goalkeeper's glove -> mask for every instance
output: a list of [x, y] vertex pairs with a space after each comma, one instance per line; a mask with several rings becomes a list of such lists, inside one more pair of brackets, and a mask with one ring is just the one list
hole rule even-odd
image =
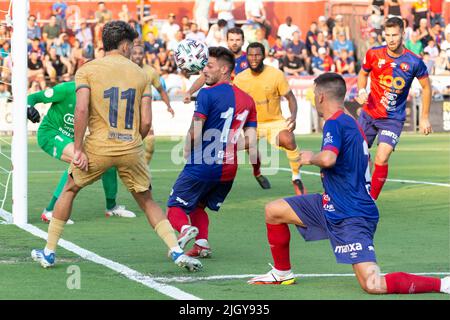
[[36, 123], [40, 121], [40, 115], [38, 111], [33, 106], [29, 106], [27, 110], [27, 118], [34, 123]]

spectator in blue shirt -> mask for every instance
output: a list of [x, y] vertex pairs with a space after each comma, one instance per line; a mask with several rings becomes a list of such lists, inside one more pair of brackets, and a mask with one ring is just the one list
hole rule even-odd
[[354, 47], [351, 41], [352, 40], [346, 40], [346, 36], [344, 32], [340, 32], [338, 35], [338, 39], [333, 42], [333, 48], [332, 46], [334, 58], [335, 60], [339, 58], [340, 51], [343, 47], [344, 48], [346, 49], [350, 57], [354, 57]]
[[36, 16], [32, 15], [31, 14], [28, 18], [27, 31], [27, 37], [29, 44], [33, 39], [37, 38], [41, 39], [41, 30], [39, 26], [37, 25], [36, 20]]

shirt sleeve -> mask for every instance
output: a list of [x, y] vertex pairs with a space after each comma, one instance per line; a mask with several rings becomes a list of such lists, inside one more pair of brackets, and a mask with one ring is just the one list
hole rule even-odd
[[415, 76], [417, 79], [421, 79], [425, 78], [429, 76], [426, 65], [424, 64], [423, 60], [420, 59], [418, 63], [417, 69], [415, 75]]
[[209, 106], [208, 95], [205, 89], [201, 89], [198, 94], [197, 97], [195, 105], [194, 116], [196, 116], [200, 118], [207, 119], [209, 111]]
[[370, 48], [366, 53], [366, 54], [363, 61], [362, 67], [366, 72], [370, 72], [372, 68], [371, 66], [372, 62], [372, 51]]
[[154, 74], [153, 77], [152, 81], [152, 85], [157, 89], [159, 89], [161, 86], [160, 78], [158, 74]]
[[250, 106], [249, 110], [249, 113], [247, 117], [246, 123], [245, 123], [244, 127], [257, 127], [257, 114], [256, 107], [254, 101], [250, 96], [249, 99]]
[[146, 74], [146, 78], [145, 80], [146, 84], [143, 91], [142, 97], [148, 97], [152, 98], [152, 79], [150, 79]]
[[27, 102], [28, 106], [33, 106], [39, 103], [53, 103], [62, 101], [69, 95], [75, 95], [75, 91], [71, 90], [67, 90], [69, 86], [65, 83], [60, 85], [56, 85], [55, 87], [51, 88], [28, 95]]
[[339, 126], [337, 121], [335, 120], [328, 120], [327, 122], [326, 120], [323, 130], [323, 134], [322, 151], [328, 150], [333, 152], [337, 155], [339, 155], [339, 153], [341, 146], [342, 139]]
[[76, 91], [77, 91], [81, 88], [91, 88], [90, 84], [88, 68], [86, 66], [81, 68], [76, 72], [75, 77]]

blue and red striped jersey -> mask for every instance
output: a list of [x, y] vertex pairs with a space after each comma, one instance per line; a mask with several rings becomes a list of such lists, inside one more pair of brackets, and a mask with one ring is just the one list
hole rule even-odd
[[201, 180], [224, 181], [229, 181], [234, 179], [238, 167], [237, 158], [237, 143], [242, 129], [246, 127], [256, 127], [257, 123], [255, 103], [250, 96], [235, 86], [228, 83], [219, 83], [213, 86], [201, 89], [197, 97], [194, 116], [205, 119], [202, 131], [202, 140], [201, 145], [197, 146], [191, 153], [190, 158], [184, 169], [185, 172]]
[[369, 49], [366, 54], [362, 67], [366, 72], [370, 72], [370, 92], [367, 104], [363, 106], [363, 110], [375, 119], [384, 118], [395, 119], [400, 121], [404, 121], [406, 117], [406, 104], [409, 91], [414, 78], [422, 79], [428, 76], [427, 68], [421, 58], [405, 48], [403, 54], [398, 57], [391, 57], [387, 51], [387, 46], [380, 46]]

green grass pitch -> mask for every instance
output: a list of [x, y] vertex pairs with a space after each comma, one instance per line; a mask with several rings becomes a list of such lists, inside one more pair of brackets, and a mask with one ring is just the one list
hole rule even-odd
[[[291, 260], [294, 273], [307, 275], [297, 278], [297, 284], [290, 286], [249, 286], [241, 275], [265, 273], [269, 270], [268, 262], [272, 261], [266, 237], [264, 218], [264, 205], [271, 200], [293, 195], [289, 171], [281, 171], [269, 177], [273, 189], [262, 190], [252, 176], [251, 165], [241, 165], [233, 188], [219, 213], [210, 212], [210, 241], [213, 251], [213, 258], [203, 260], [205, 270], [192, 274], [181, 270], [168, 260], [166, 247], [149, 226], [146, 219], [124, 187], [119, 183], [118, 202], [137, 213], [136, 219], [104, 218], [105, 201], [100, 181], [82, 190], [75, 202], [72, 217], [76, 224], [65, 228], [63, 238], [97, 254], [164, 282], [201, 299], [286, 299], [449, 299], [449, 295], [437, 294], [370, 296], [362, 291], [354, 277], [337, 275], [352, 273], [351, 266], [336, 264], [328, 241], [306, 243], [291, 226]], [[389, 179], [424, 181], [447, 184], [443, 186], [387, 181], [377, 203], [380, 210], [380, 220], [375, 238], [375, 247], [379, 264], [383, 273], [401, 271], [416, 273], [450, 273], [450, 134], [436, 134], [427, 136], [404, 134], [390, 161]], [[45, 271], [29, 257], [31, 249], [44, 247], [44, 241], [12, 225], [1, 224], [0, 229], [0, 299], [172, 299], [101, 265], [85, 260], [61, 247], [57, 253], [57, 267]], [[65, 165], [40, 151], [34, 138], [30, 138], [28, 176], [29, 222], [47, 232], [47, 226], [40, 221], [40, 214], [49, 201]], [[172, 147], [178, 142], [159, 137], [156, 142], [156, 150], [151, 167], [154, 199], [164, 208], [169, 192], [183, 165], [173, 165], [170, 159]], [[320, 178], [307, 172], [318, 172], [318, 167], [304, 167], [303, 180], [310, 193], [322, 192]], [[297, 142], [301, 148], [317, 151], [320, 147], [320, 135], [297, 136]], [[81, 270], [80, 289], [68, 289], [67, 282], [70, 276], [68, 268], [75, 265]], [[177, 282], [177, 277], [198, 277], [207, 278], [186, 282]], [[288, 163], [284, 153], [280, 153], [280, 168], [288, 168]], [[207, 279], [212, 276], [237, 276], [229, 278]], [[0, 158], [0, 166], [8, 164], [5, 158]], [[8, 202], [4, 208], [10, 211], [12, 203]], [[7, 153], [9, 148], [2, 143], [2, 150]], [[4, 180], [6, 176], [0, 173], [0, 179]]]

